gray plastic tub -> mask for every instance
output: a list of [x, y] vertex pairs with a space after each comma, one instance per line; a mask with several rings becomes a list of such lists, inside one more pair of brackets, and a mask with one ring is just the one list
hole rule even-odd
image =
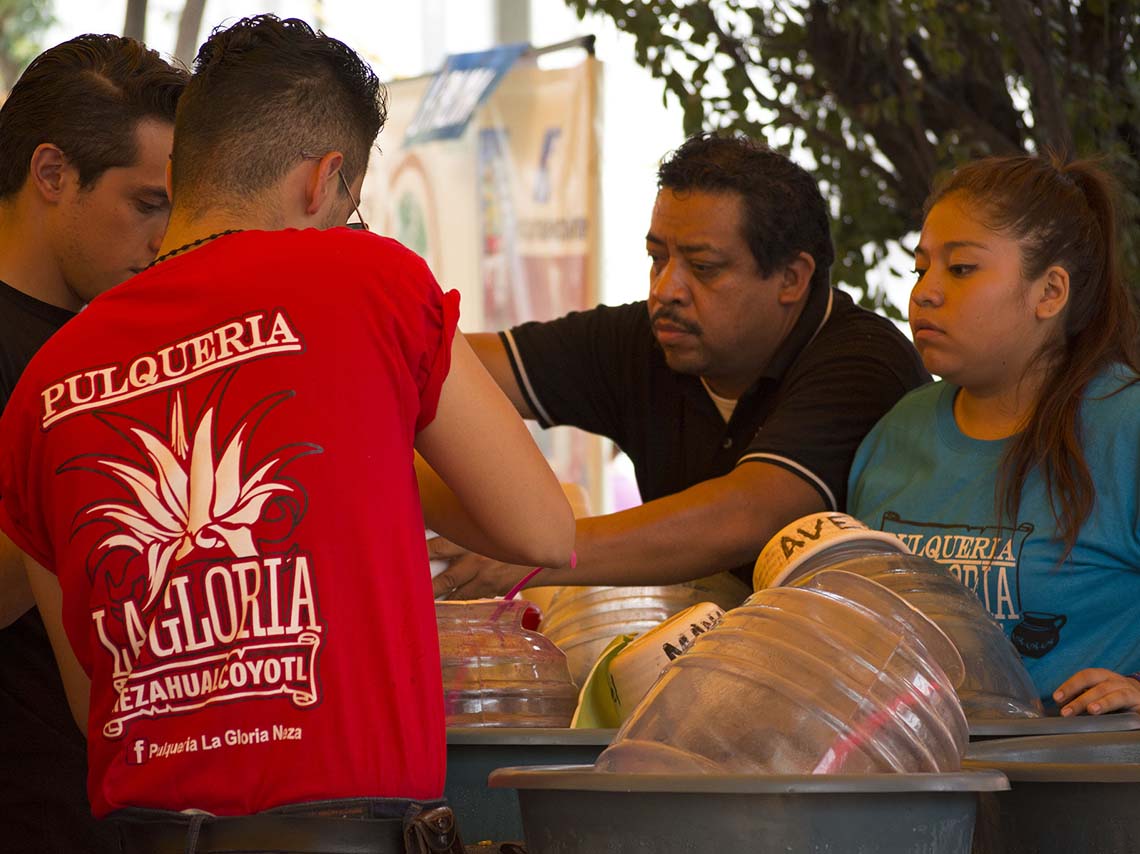
[[512, 791], [488, 788], [488, 775], [497, 768], [511, 766], [593, 763], [614, 737], [615, 729], [517, 728], [484, 727], [480, 728], [449, 728], [447, 732], [447, 773], [445, 794], [456, 814], [460, 832], [465, 843], [470, 844], [485, 840], [516, 841], [524, 839], [517, 797]]
[[969, 851], [975, 818], [977, 793], [998, 791], [1009, 787], [1003, 775], [994, 771], [936, 774], [775, 776], [771, 775], [638, 775], [595, 772], [591, 766], [542, 768], [504, 768], [491, 774], [490, 786], [517, 788], [529, 854], [644, 854], [662, 852], [693, 854], [737, 854], [741, 852], [794, 852], [804, 854], [964, 854]]
[[1027, 719], [968, 719], [971, 742], [997, 738], [1017, 738], [1050, 735], [1068, 735], [1123, 732], [1140, 730], [1140, 715], [1132, 712], [1121, 712], [1096, 716], [1082, 715], [1065, 718], [1056, 716]]
[[1046, 736], [988, 741], [969, 745], [966, 768], [1001, 770], [1010, 780], [1011, 790], [982, 797], [974, 848], [976, 854], [1060, 854], [1064, 852], [1094, 852], [1098, 854], [1118, 854], [1140, 851], [1140, 731]]

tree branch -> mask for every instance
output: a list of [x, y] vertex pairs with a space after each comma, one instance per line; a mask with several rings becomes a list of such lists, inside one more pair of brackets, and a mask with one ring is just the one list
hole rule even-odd
[[147, 0], [127, 0], [124, 24], [123, 35], [141, 41], [145, 40], [145, 29], [147, 6]]
[[1036, 26], [1027, 13], [1025, 4], [1020, 0], [993, 0], [993, 5], [1005, 27], [1006, 35], [1013, 46], [1028, 79], [1035, 121], [1038, 127], [1043, 128], [1046, 140], [1054, 146], [1070, 152], [1073, 146], [1073, 137], [1063, 107], [1054, 72], [1049, 59], [1049, 46], [1034, 36]]
[[[879, 177], [886, 185], [897, 193], [899, 189], [899, 177], [880, 164], [868, 153], [852, 147], [847, 140], [828, 132], [816, 125], [805, 126], [803, 117], [778, 100], [770, 98], [763, 93], [753, 76], [754, 64], [743, 43], [739, 38], [724, 31], [710, 8], [705, 8], [710, 20], [710, 27], [716, 34], [724, 53], [736, 62], [748, 82], [753, 97], [760, 106], [773, 112], [789, 127], [799, 129], [819, 139], [834, 150], [843, 151], [860, 165]], [[795, 74], [789, 76], [799, 79]]]
[[185, 0], [182, 13], [179, 20], [179, 27], [174, 55], [188, 67], [192, 64], [197, 52], [198, 42], [198, 37], [207, 0]]

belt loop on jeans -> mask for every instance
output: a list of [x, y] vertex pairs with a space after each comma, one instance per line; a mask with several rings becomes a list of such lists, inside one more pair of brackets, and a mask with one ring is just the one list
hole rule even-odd
[[198, 841], [202, 825], [207, 816], [205, 813], [199, 813], [192, 816], [188, 827], [185, 854], [197, 854]]

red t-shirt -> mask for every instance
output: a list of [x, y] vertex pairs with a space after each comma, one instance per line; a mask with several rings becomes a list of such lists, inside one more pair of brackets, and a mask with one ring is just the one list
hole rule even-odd
[[130, 805], [242, 815], [286, 803], [355, 796], [434, 798], [443, 794], [445, 735], [438, 643], [413, 459], [414, 435], [434, 418], [458, 316], [458, 293], [443, 294], [422, 260], [394, 241], [349, 229], [234, 233], [161, 263], [93, 301], [40, 351], [25, 373], [0, 422], [0, 528], [60, 579], [67, 635], [92, 684], [88, 737], [90, 801], [96, 816]]

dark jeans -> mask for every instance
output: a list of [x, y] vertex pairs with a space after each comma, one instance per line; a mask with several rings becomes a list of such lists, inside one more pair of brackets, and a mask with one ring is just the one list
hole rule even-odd
[[444, 800], [416, 802], [405, 799], [363, 798], [308, 802], [283, 806], [249, 816], [227, 817], [142, 808], [121, 809], [104, 819], [118, 830], [121, 851], [127, 854], [282, 854], [394, 854], [462, 851], [449, 808]]

